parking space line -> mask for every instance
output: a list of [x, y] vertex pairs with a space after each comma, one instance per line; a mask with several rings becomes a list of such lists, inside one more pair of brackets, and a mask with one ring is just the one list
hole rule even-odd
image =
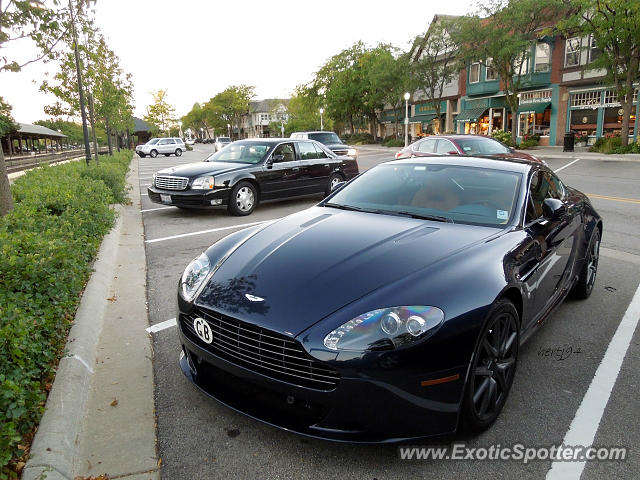
[[591, 197], [600, 199], [613, 201], [627, 203], [640, 204], [640, 200], [620, 197], [616, 197], [604, 195], [592, 194], [587, 194], [588, 197]]
[[171, 209], [175, 209], [177, 207], [170, 206], [166, 206], [168, 207], [163, 207], [153, 208], [141, 210], [141, 214], [142, 213], [159, 210]]
[[[587, 447], [592, 445], [594, 440], [605, 409], [621, 368], [627, 351], [637, 326], [640, 315], [640, 285], [639, 285], [613, 337], [569, 428], [563, 440], [563, 445], [574, 446], [578, 445]], [[587, 462], [567, 461], [554, 461], [546, 476], [546, 480], [563, 480], [572, 479], [579, 480]]]
[[579, 161], [580, 161], [580, 158], [577, 158], [571, 162], [553, 171], [556, 173], [574, 164]]
[[175, 327], [177, 324], [176, 318], [172, 318], [172, 319], [167, 320], [153, 325], [145, 329], [149, 333], [155, 333], [164, 330], [168, 328]]
[[243, 224], [233, 225], [224, 227], [220, 227], [206, 230], [181, 234], [149, 240], [145, 240], [145, 243], [154, 243], [159, 242], [192, 236], [199, 235], [221, 231], [228, 230], [237, 229], [252, 226], [269, 222], [277, 220], [276, 218], [272, 220], [260, 221]]

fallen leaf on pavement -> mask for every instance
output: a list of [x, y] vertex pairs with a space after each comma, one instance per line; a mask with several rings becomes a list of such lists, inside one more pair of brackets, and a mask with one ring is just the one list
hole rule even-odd
[[118, 405], [118, 401], [119, 400], [115, 399], [109, 404], [113, 407], [117, 406]]
[[108, 301], [112, 303], [116, 301], [117, 299], [116, 295], [115, 294], [111, 297], [107, 298]]

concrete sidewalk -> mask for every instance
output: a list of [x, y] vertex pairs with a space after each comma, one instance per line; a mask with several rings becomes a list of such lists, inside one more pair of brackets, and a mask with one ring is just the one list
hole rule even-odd
[[157, 457], [151, 341], [145, 330], [148, 325], [146, 294], [146, 265], [138, 179], [138, 158], [134, 156], [128, 176], [131, 204], [118, 207], [119, 217], [117, 226], [104, 240], [94, 267], [95, 271], [84, 292], [66, 348], [69, 353], [61, 361], [53, 388], [46, 405], [46, 411], [33, 444], [30, 459], [23, 472], [23, 479], [71, 480], [106, 475], [110, 478], [133, 480], [159, 479], [159, 462]]
[[640, 154], [606, 154], [595, 152], [589, 152], [587, 147], [575, 147], [574, 152], [563, 152], [563, 146], [540, 146], [532, 149], [524, 150], [523, 151], [534, 155], [537, 157], [544, 159], [574, 159], [578, 158], [583, 159], [603, 160], [616, 161], [640, 161]]

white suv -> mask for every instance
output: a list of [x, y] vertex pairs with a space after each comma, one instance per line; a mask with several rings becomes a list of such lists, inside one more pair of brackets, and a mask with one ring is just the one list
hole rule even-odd
[[168, 138], [153, 138], [143, 145], [136, 146], [136, 152], [140, 157], [144, 157], [148, 155], [153, 158], [157, 157], [159, 154], [163, 154], [168, 157], [169, 155], [174, 154], [177, 156], [181, 156], [184, 151], [186, 151], [186, 146], [181, 138], [173, 137]]

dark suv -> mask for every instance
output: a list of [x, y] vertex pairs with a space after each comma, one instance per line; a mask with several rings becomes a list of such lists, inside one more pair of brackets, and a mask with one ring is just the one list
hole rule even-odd
[[306, 132], [294, 132], [289, 137], [293, 139], [306, 140], [308, 139], [318, 141], [326, 146], [337, 155], [342, 156], [348, 156], [354, 159], [357, 159], [357, 150], [353, 147], [346, 144], [341, 140], [335, 132], [329, 131], [308, 131]]

